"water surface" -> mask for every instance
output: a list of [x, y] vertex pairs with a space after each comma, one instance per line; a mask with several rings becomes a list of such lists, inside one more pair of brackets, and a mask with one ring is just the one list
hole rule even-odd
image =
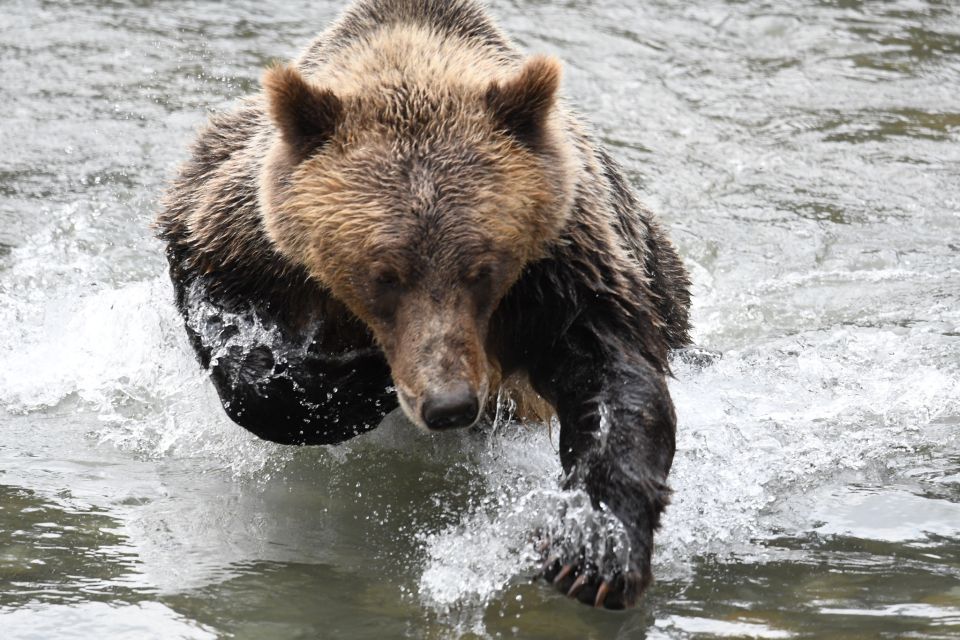
[[254, 89], [265, 63], [293, 55], [340, 10], [340, 2], [4, 1], [0, 17], [0, 376], [0, 627], [5, 638], [351, 638], [428, 637], [613, 638], [951, 638], [960, 633], [960, 9], [953, 1], [800, 1], [778, 6], [757, 0], [677, 2], [495, 0], [490, 7], [521, 46], [566, 60], [565, 91], [594, 124], [647, 202], [662, 215], [695, 277], [695, 339], [725, 357], [703, 372], [678, 364], [671, 386], [679, 417], [679, 449], [671, 481], [676, 492], [655, 551], [657, 582], [638, 609], [616, 614], [575, 605], [534, 581], [526, 534], [550, 508], [559, 471], [554, 432], [506, 424], [491, 432], [423, 436], [399, 418], [340, 448], [287, 449], [259, 441], [229, 422], [193, 358], [172, 302], [160, 245], [148, 230], [159, 194], [205, 116]]

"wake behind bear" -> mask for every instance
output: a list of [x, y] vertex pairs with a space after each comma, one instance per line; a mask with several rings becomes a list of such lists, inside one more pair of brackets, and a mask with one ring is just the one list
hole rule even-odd
[[549, 57], [521, 55], [475, 0], [362, 0], [354, 4], [293, 63], [268, 69], [261, 93], [210, 120], [166, 196], [158, 226], [167, 251], [176, 297], [190, 340], [232, 420], [264, 439], [286, 444], [336, 444], [373, 428], [398, 405], [413, 423], [432, 431], [469, 426], [484, 418], [499, 389], [511, 394], [529, 419], [558, 418], [564, 487], [583, 489], [597, 509], [606, 508], [624, 525], [630, 546], [626, 562], [610, 571], [608, 559], [555, 542], [543, 574], [561, 591], [591, 605], [618, 608], [632, 605], [650, 582], [653, 535], [668, 498], [667, 477], [675, 450], [675, 415], [665, 382], [668, 350], [688, 344], [689, 280], [676, 251], [650, 212], [637, 203], [619, 168], [559, 97], [561, 63]]

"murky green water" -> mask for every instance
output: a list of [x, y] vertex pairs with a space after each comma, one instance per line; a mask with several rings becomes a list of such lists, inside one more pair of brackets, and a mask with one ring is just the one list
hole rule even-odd
[[172, 305], [160, 247], [147, 228], [163, 185], [204, 116], [251, 90], [268, 60], [291, 56], [337, 13], [339, 2], [43, 1], [0, 0], [0, 578], [0, 638], [385, 638], [400, 637], [639, 638], [954, 638], [960, 636], [960, 5], [950, 1], [728, 2], [494, 1], [491, 9], [524, 48], [557, 54], [566, 61], [566, 92], [592, 119], [649, 204], [663, 214], [694, 275], [696, 338], [726, 356], [703, 372], [678, 367], [672, 387], [682, 431], [672, 480], [676, 493], [655, 553], [659, 581], [639, 608], [625, 613], [598, 612], [572, 603], [532, 581], [525, 535], [547, 504], [560, 469], [547, 431], [504, 426], [494, 433], [422, 435], [398, 419], [341, 448], [288, 450], [254, 440], [227, 420], [193, 359]]

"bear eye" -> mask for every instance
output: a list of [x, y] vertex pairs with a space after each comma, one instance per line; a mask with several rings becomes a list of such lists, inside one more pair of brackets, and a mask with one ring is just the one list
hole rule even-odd
[[394, 317], [399, 301], [404, 289], [404, 283], [397, 272], [392, 269], [386, 268], [380, 270], [374, 270], [372, 277], [372, 286], [369, 292], [370, 300], [370, 308], [374, 315], [385, 321], [389, 321]]
[[384, 270], [374, 272], [373, 279], [373, 286], [379, 292], [378, 295], [386, 295], [402, 291], [405, 286], [398, 273], [392, 269], [382, 269]]
[[401, 284], [399, 276], [397, 273], [391, 270], [384, 270], [376, 273], [374, 277], [374, 281], [377, 286], [381, 288], [388, 289], [399, 288]]
[[480, 267], [479, 267], [466, 275], [464, 279], [467, 284], [471, 286], [487, 284], [492, 276], [492, 267], [485, 265]]

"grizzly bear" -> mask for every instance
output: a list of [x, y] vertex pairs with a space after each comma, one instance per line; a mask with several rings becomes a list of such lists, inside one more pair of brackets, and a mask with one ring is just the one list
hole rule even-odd
[[294, 62], [266, 70], [262, 91], [232, 111], [212, 117], [167, 194], [157, 225], [166, 249], [177, 303], [193, 347], [210, 375], [229, 417], [264, 440], [293, 445], [338, 443], [373, 428], [398, 405], [414, 424], [431, 431], [470, 426], [485, 416], [500, 389], [516, 398], [526, 416], [557, 420], [564, 487], [583, 489], [596, 508], [616, 515], [629, 536], [628, 560], [614, 572], [602, 570], [604, 559], [547, 540], [543, 575], [571, 598], [606, 608], [630, 607], [649, 583], [653, 535], [668, 499], [667, 477], [675, 450], [675, 414], [666, 383], [669, 350], [688, 344], [689, 279], [677, 253], [652, 214], [637, 202], [617, 165], [560, 97], [561, 64], [551, 57], [522, 55], [474, 0], [358, 0]]

